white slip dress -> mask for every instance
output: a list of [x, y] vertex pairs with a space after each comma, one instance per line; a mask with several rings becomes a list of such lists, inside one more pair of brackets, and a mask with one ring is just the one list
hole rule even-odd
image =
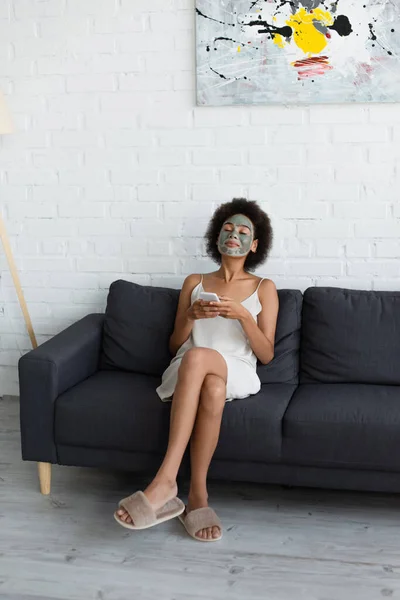
[[[219, 316], [211, 319], [199, 319], [194, 322], [190, 337], [180, 348], [163, 375], [161, 384], [156, 391], [162, 401], [171, 401], [177, 383], [179, 366], [186, 351], [192, 348], [202, 347], [216, 350], [223, 356], [227, 365], [227, 375], [226, 400], [241, 399], [260, 392], [261, 384], [256, 371], [257, 359], [251, 347], [247, 337], [239, 321]], [[262, 308], [258, 295], [258, 291], [263, 279], [261, 279], [256, 291], [241, 303], [251, 314], [255, 321]], [[198, 300], [203, 289], [203, 275], [200, 282], [193, 290], [191, 296], [191, 304]]]

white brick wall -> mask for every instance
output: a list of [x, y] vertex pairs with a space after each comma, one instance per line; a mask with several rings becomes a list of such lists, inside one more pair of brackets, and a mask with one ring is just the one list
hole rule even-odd
[[[39, 343], [91, 311], [104, 311], [108, 285], [119, 277], [145, 284], [179, 286], [187, 273], [212, 269], [201, 238], [208, 219], [217, 205], [241, 194], [259, 201], [272, 217], [276, 240], [270, 261], [259, 272], [272, 277], [280, 287], [306, 288], [311, 285], [332, 285], [372, 289], [399, 289], [400, 273], [400, 105], [196, 108], [195, 101], [193, 0], [5, 0], [0, 3], [0, 88], [6, 94], [18, 131], [0, 139], [0, 202]], [[20, 355], [30, 347], [4, 255], [0, 250], [0, 394], [18, 393], [16, 364]]]

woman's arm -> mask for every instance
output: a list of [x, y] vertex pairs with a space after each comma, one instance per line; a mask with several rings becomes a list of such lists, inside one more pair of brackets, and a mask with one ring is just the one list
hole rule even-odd
[[200, 281], [200, 275], [193, 274], [187, 277], [184, 282], [180, 295], [175, 324], [174, 331], [170, 339], [169, 346], [171, 352], [174, 356], [182, 344], [186, 342], [192, 332], [194, 321], [198, 319], [215, 318], [220, 314], [218, 306], [212, 306], [214, 303], [202, 300], [198, 300], [191, 304], [191, 295], [193, 290]]
[[262, 306], [262, 310], [258, 317], [258, 325], [248, 310], [239, 320], [248, 338], [253, 351], [262, 364], [268, 364], [274, 357], [274, 350], [276, 327], [279, 308], [279, 303], [278, 294], [274, 282], [270, 280], [264, 280], [259, 289], [259, 298]]
[[199, 275], [194, 274], [187, 277], [184, 282], [180, 295], [173, 334], [171, 336], [169, 343], [169, 348], [172, 355], [174, 356], [183, 343], [189, 338], [193, 327], [194, 320], [189, 318], [188, 311], [191, 305], [191, 294], [195, 286], [199, 283], [200, 279]]

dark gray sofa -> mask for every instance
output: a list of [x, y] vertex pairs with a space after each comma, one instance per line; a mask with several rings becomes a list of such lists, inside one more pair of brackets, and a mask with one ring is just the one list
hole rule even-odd
[[[263, 386], [257, 395], [230, 403], [225, 406], [219, 443], [210, 467], [210, 478], [374, 491], [400, 491], [400, 292], [355, 291], [335, 288], [310, 288], [302, 295], [298, 290], [279, 290], [280, 305], [274, 361], [257, 369]], [[161, 402], [155, 391], [163, 371], [171, 359], [168, 349], [179, 294], [177, 290], [141, 286], [120, 280], [110, 286], [106, 314], [90, 314], [19, 360], [22, 458], [40, 463], [42, 493], [49, 493], [50, 464], [103, 467], [155, 474], [167, 446], [170, 404]], [[188, 451], [182, 463], [180, 474], [189, 474]]]

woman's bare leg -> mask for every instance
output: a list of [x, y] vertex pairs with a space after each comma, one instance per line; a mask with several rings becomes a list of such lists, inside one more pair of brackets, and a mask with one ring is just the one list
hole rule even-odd
[[[208, 374], [216, 375], [226, 382], [227, 368], [225, 360], [218, 352], [205, 348], [193, 348], [185, 353], [179, 369], [178, 380], [172, 402], [170, 422], [169, 440], [166, 455], [155, 477], [144, 492], [155, 511], [177, 494], [176, 478], [185, 451], [193, 429], [199, 404], [200, 394], [203, 383]], [[132, 524], [132, 520], [125, 510], [121, 509], [117, 512], [121, 519]]]
[[[202, 386], [199, 406], [195, 424], [191, 439], [190, 453], [191, 457], [191, 478], [188, 502], [188, 511], [208, 506], [207, 475], [210, 463], [218, 442], [222, 417], [226, 399], [226, 383], [224, 379], [215, 375], [207, 375]], [[221, 533], [219, 527], [215, 526], [197, 531], [196, 536], [206, 539], [219, 537]]]

